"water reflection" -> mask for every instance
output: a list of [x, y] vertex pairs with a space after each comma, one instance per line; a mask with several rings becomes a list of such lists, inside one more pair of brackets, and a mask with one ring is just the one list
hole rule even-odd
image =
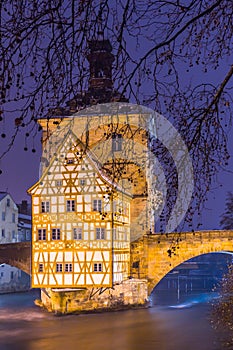
[[151, 307], [147, 309], [129, 310], [127, 311], [97, 314], [90, 314], [75, 316], [57, 317], [42, 310], [35, 306], [33, 301], [39, 297], [38, 290], [27, 293], [0, 295], [0, 350], [99, 350], [187, 350], [222, 350], [226, 348], [221, 342], [222, 334], [218, 333], [212, 328], [210, 323], [212, 302], [219, 297], [218, 292], [212, 292], [213, 287], [221, 278], [227, 266], [223, 253], [221, 259], [216, 255], [211, 254], [212, 263], [210, 265], [207, 255], [194, 260], [187, 262], [178, 268], [177, 272], [173, 272], [162, 281], [153, 292], [150, 299]]
[[[202, 294], [193, 294], [193, 300], [200, 300], [188, 308], [188, 303], [192, 303], [192, 295], [188, 295], [189, 299], [184, 299], [181, 292], [179, 304], [172, 293], [164, 294], [155, 290], [151, 298], [152, 307], [148, 309], [131, 310], [119, 312], [60, 317], [56, 317], [34, 306], [33, 301], [35, 294], [0, 295], [0, 350], [7, 350], [69, 350], [110, 350], [177, 350], [219, 350], [215, 334], [209, 322], [210, 307]], [[187, 307], [178, 307], [186, 303]], [[167, 303], [169, 299], [174, 302]]]
[[219, 298], [219, 293], [218, 291], [206, 292], [199, 291], [191, 292], [186, 293], [181, 290], [179, 294], [179, 298], [177, 295], [177, 292], [172, 290], [164, 291], [155, 290], [152, 294], [150, 299], [151, 303], [151, 306], [164, 306], [176, 308], [189, 307], [191, 307], [200, 304], [206, 304], [210, 303], [214, 300]]

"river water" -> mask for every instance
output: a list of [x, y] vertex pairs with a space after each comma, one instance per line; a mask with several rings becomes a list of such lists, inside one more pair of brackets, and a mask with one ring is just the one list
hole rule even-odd
[[151, 307], [147, 309], [143, 309], [93, 314], [74, 315], [61, 317], [54, 316], [35, 306], [32, 301], [38, 297], [38, 291], [33, 291], [28, 293], [8, 294], [0, 295], [0, 350], [100, 350], [219, 350], [225, 349], [220, 342], [220, 337], [212, 328], [210, 323], [211, 299], [218, 296], [216, 294], [192, 293], [188, 295], [182, 296], [177, 300], [173, 292], [154, 292], [152, 296]]

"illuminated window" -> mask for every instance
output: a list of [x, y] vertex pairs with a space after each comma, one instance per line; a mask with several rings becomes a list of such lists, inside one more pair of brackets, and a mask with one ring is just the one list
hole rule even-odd
[[73, 268], [72, 270], [72, 263], [66, 263], [65, 266], [65, 272], [72, 272]]
[[38, 268], [38, 272], [43, 272], [44, 270], [44, 265], [41, 263], [40, 263]]
[[49, 201], [42, 201], [41, 204], [41, 212], [44, 213], [51, 211], [50, 210], [50, 205]]
[[2, 212], [2, 221], [5, 221], [5, 212]]
[[63, 268], [62, 263], [57, 263], [56, 266], [56, 272], [62, 272], [63, 270]]
[[55, 228], [53, 229], [52, 230], [52, 240], [60, 240], [60, 235], [61, 237], [60, 233], [60, 229], [59, 228]]
[[113, 239], [116, 240], [117, 238], [117, 232], [116, 228], [113, 228]]
[[105, 229], [103, 228], [96, 228], [96, 238], [97, 240], [104, 239], [105, 239]]
[[38, 229], [38, 240], [46, 240], [46, 229]]
[[102, 210], [102, 200], [100, 199], [97, 199], [93, 200], [93, 211], [97, 211], [101, 212]]
[[67, 200], [66, 204], [67, 208], [67, 212], [74, 212], [75, 210], [75, 201], [73, 200]]
[[113, 133], [112, 136], [112, 151], [114, 152], [121, 151], [122, 149], [122, 144], [123, 138], [122, 140], [122, 135], [120, 134]]
[[96, 272], [102, 272], [103, 271], [102, 267], [102, 263], [94, 263], [93, 266], [93, 271]]
[[73, 238], [76, 240], [81, 240], [82, 238], [82, 228], [74, 228], [73, 231]]

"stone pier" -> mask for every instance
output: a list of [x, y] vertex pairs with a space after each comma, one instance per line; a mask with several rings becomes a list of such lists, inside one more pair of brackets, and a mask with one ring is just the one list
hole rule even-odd
[[148, 295], [147, 280], [137, 279], [128, 279], [119, 284], [116, 285], [112, 288], [94, 288], [72, 289], [41, 289], [41, 301], [36, 301], [36, 304], [45, 308], [50, 312], [54, 312], [56, 314], [66, 314], [88, 312], [97, 312], [107, 310], [118, 310], [141, 306], [146, 306], [148, 302]]

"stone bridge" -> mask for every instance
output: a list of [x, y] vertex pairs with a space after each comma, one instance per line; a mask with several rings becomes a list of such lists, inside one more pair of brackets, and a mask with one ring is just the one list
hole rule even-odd
[[[171, 270], [185, 261], [202, 254], [224, 251], [229, 252], [233, 252], [233, 231], [217, 230], [219, 231], [205, 231], [146, 235], [131, 243], [131, 277], [148, 279], [149, 294], [154, 288], [166, 274], [170, 272]], [[22, 242], [18, 243], [0, 244], [0, 264], [5, 263], [18, 268], [29, 274], [31, 273], [31, 242]]]
[[31, 274], [31, 242], [20, 242], [18, 243], [17, 243], [0, 244], [0, 264], [5, 263], [18, 268], [27, 273], [27, 274]]
[[131, 243], [131, 277], [144, 278], [148, 280], [148, 283], [149, 295], [156, 285], [161, 281], [164, 276], [177, 266], [186, 261], [199, 255], [214, 252], [226, 251], [227, 252], [233, 252], [233, 231], [217, 230], [219, 231], [205, 231], [177, 233], [146, 235]]

